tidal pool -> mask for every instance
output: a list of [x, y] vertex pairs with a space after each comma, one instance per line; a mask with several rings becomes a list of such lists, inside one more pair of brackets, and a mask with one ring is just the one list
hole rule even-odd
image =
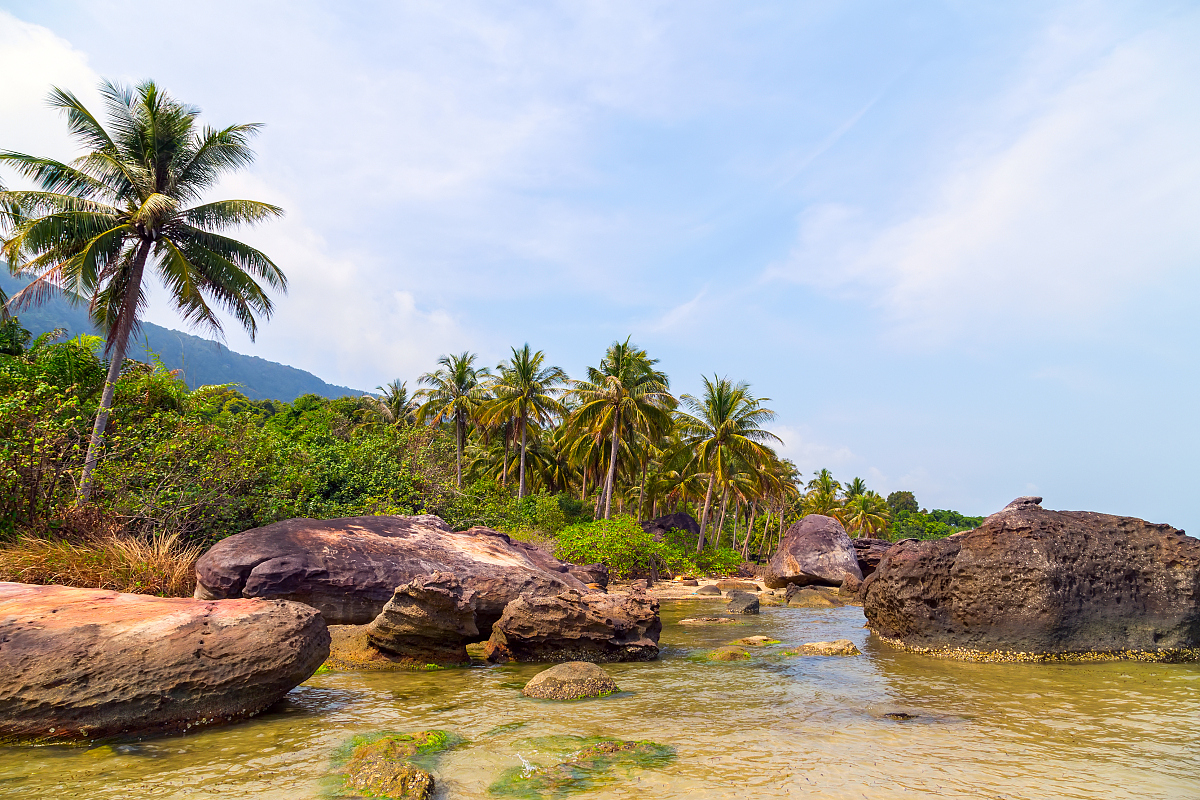
[[[572, 742], [601, 737], [651, 741], [674, 748], [675, 757], [647, 767], [618, 767], [572, 798], [879, 798], [927, 795], [960, 798], [1200, 798], [1200, 666], [1119, 662], [1096, 664], [980, 664], [941, 660], [895, 651], [868, 634], [859, 608], [824, 610], [769, 608], [734, 625], [680, 626], [682, 617], [717, 614], [724, 606], [711, 601], [663, 601], [663, 654], [655, 663], [605, 665], [624, 692], [599, 700], [560, 702], [523, 699], [519, 688], [544, 666], [526, 665], [410, 673], [331, 673], [313, 677], [270, 712], [243, 724], [176, 736], [83, 747], [0, 748], [0, 798], [278, 798], [282, 800], [328, 797], [330, 756], [353, 735], [386, 729], [408, 732], [442, 728], [468, 740], [436, 761], [437, 798], [492, 798], [489, 787], [517, 767], [561, 760]], [[760, 633], [783, 644], [754, 649], [751, 662], [711, 662], [699, 657], [709, 649]], [[851, 638], [864, 653], [857, 657], [779, 657], [788, 644]]]

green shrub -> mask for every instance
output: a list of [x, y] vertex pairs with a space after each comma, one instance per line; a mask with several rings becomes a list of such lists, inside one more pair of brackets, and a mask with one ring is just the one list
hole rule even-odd
[[650, 571], [653, 567], [663, 564], [661, 553], [662, 545], [654, 541], [653, 536], [642, 529], [637, 520], [628, 516], [619, 516], [611, 519], [571, 525], [559, 533], [557, 540], [556, 557], [565, 561], [582, 564], [604, 563], [615, 578], [627, 578]]

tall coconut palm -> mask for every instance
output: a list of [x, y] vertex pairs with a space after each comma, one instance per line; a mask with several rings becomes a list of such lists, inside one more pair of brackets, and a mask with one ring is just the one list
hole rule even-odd
[[850, 483], [845, 486], [844, 491], [844, 499], [849, 500], [864, 494], [868, 491], [864, 480], [856, 476]]
[[865, 535], [872, 535], [886, 528], [890, 518], [890, 513], [885, 499], [872, 491], [867, 491], [847, 501], [843, 510], [843, 520], [849, 530], [857, 536]]
[[657, 359], [651, 359], [645, 350], [631, 344], [629, 337], [623, 342], [613, 342], [597, 368], [589, 367], [587, 381], [572, 381], [569, 397], [578, 402], [570, 423], [575, 429], [607, 432], [610, 439], [610, 457], [604, 488], [604, 519], [610, 519], [615, 472], [625, 430], [664, 433], [671, 428], [671, 411], [677, 402], [669, 392], [669, 382], [665, 373], [654, 369]]
[[544, 425], [555, 416], [561, 416], [563, 409], [557, 398], [560, 388], [567, 380], [567, 374], [558, 366], [545, 366], [545, 351], [532, 351], [528, 343], [521, 348], [512, 348], [512, 357], [498, 365], [499, 374], [489, 387], [494, 396], [486, 415], [493, 423], [509, 419], [517, 424], [516, 435], [520, 436], [519, 498], [524, 497], [526, 485], [526, 453], [529, 424]]
[[105, 347], [110, 363], [79, 486], [79, 501], [88, 501], [129, 337], [137, 330], [146, 301], [145, 284], [147, 265], [159, 276], [170, 301], [186, 322], [223, 334], [217, 310], [229, 312], [254, 339], [258, 318], [267, 319], [274, 308], [264, 286], [284, 293], [287, 283], [284, 274], [264, 253], [220, 233], [240, 224], [252, 224], [283, 215], [279, 207], [251, 200], [225, 200], [195, 205], [223, 174], [251, 164], [254, 155], [247, 143], [261, 125], [246, 124], [217, 129], [198, 126], [199, 108], [179, 103], [149, 80], [133, 89], [105, 81], [100, 87], [108, 110], [108, 129], [70, 91], [54, 88], [48, 102], [65, 114], [70, 134], [88, 151], [69, 163], [8, 151], [0, 152], [0, 161], [39, 185], [40, 191], [0, 191], [0, 225], [7, 234], [0, 252], [14, 274], [32, 274], [35, 280], [10, 300], [10, 309], [24, 308], [62, 292], [87, 299], [90, 319], [106, 333]]
[[456, 485], [461, 487], [463, 451], [466, 424], [478, 409], [485, 387], [480, 380], [490, 375], [486, 367], [475, 367], [476, 354], [465, 351], [457, 355], [443, 355], [437, 362], [439, 368], [432, 372], [421, 375], [417, 381], [427, 388], [418, 391], [415, 396], [422, 401], [417, 414], [418, 421], [438, 425], [448, 420], [453, 420], [456, 437]]
[[778, 437], [761, 427], [775, 418], [774, 412], [761, 405], [770, 398], [757, 399], [752, 396], [747, 382], [732, 383], [729, 379], [715, 376], [711, 380], [705, 376], [703, 394], [698, 398], [689, 394], [682, 395], [680, 399], [687, 411], [677, 413], [677, 423], [683, 435], [685, 445], [692, 454], [691, 461], [697, 471], [707, 473], [707, 484], [697, 548], [698, 553], [703, 549], [714, 484], [717, 475], [731, 475], [734, 460], [740, 458], [755, 464], [762, 462], [772, 453], [766, 443], [780, 441]]

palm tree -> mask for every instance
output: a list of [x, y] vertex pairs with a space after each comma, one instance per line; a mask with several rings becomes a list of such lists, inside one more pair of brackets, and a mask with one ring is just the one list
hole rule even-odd
[[843, 510], [843, 520], [849, 530], [861, 536], [864, 532], [869, 536], [887, 527], [890, 517], [890, 513], [885, 499], [872, 491], [867, 491], [847, 501]]
[[526, 482], [526, 452], [529, 423], [539, 426], [545, 424], [555, 415], [561, 415], [562, 407], [557, 399], [558, 387], [567, 381], [566, 373], [557, 366], [545, 366], [545, 351], [533, 352], [527, 342], [522, 348], [512, 348], [512, 358], [498, 365], [499, 377], [489, 386], [495, 398], [487, 412], [488, 418], [494, 423], [507, 420], [515, 421], [520, 439], [520, 461], [518, 499], [524, 497]]
[[424, 400], [417, 412], [418, 421], [439, 425], [449, 419], [453, 419], [456, 437], [456, 485], [461, 487], [464, 436], [467, 422], [478, 409], [485, 388], [480, 380], [490, 375], [486, 367], [475, 368], [476, 354], [465, 351], [457, 355], [444, 355], [437, 360], [438, 369], [420, 376], [417, 382], [427, 387], [418, 391], [414, 397]]
[[697, 471], [707, 473], [707, 484], [697, 548], [698, 553], [703, 549], [707, 522], [711, 505], [713, 484], [717, 476], [730, 474], [733, 460], [737, 457], [757, 465], [762, 462], [772, 453], [766, 443], [770, 441], [780, 441], [778, 437], [760, 427], [774, 419], [774, 412], [762, 407], [762, 400], [753, 397], [746, 382], [733, 383], [728, 379], [715, 376], [711, 379], [704, 377], [704, 391], [701, 399], [685, 393], [680, 399], [688, 411], [677, 413], [677, 422], [684, 436], [684, 444], [691, 452], [691, 462]]
[[629, 337], [623, 342], [613, 342], [597, 368], [589, 367], [587, 381], [573, 381], [569, 396], [578, 402], [570, 423], [574, 429], [608, 432], [612, 444], [604, 489], [604, 519], [610, 519], [614, 478], [624, 429], [636, 432], [667, 431], [672, 426], [670, 412], [677, 402], [669, 392], [669, 382], [665, 373], [652, 368], [658, 359], [651, 359], [645, 350], [631, 344]]
[[227, 200], [194, 205], [222, 174], [250, 164], [254, 155], [247, 142], [262, 127], [257, 124], [197, 129], [198, 108], [179, 103], [148, 80], [133, 89], [105, 81], [100, 87], [108, 108], [108, 129], [70, 92], [55, 87], [48, 102], [65, 113], [70, 134], [88, 150], [69, 164], [9, 151], [0, 152], [0, 161], [41, 186], [39, 191], [0, 191], [0, 227], [10, 232], [0, 251], [13, 274], [33, 274], [35, 280], [8, 302], [12, 309], [28, 307], [61, 292], [86, 298], [91, 320], [106, 333], [105, 352], [111, 359], [79, 486], [79, 501], [87, 502], [130, 335], [137, 330], [146, 301], [144, 282], [147, 263], [153, 267], [184, 320], [223, 335], [217, 309], [229, 312], [254, 339], [257, 329], [256, 317], [269, 318], [274, 306], [261, 284], [284, 293], [288, 282], [282, 272], [264, 253], [219, 233], [240, 224], [254, 224], [284, 213], [276, 206], [250, 200]]
[[413, 424], [416, 420], [416, 405], [415, 398], [410, 398], [406, 383], [397, 379], [384, 386], [376, 386], [377, 390], [381, 392], [382, 396], [376, 400], [380, 410], [386, 419], [398, 427]]
[[808, 482], [806, 488], [810, 491], [819, 491], [836, 497], [837, 494], [842, 488], [840, 483], [834, 479], [831, 473], [828, 469], [822, 469], [814, 473], [814, 478]]
[[867, 488], [864, 480], [856, 476], [844, 489], [844, 499], [849, 500], [859, 496], [867, 492]]

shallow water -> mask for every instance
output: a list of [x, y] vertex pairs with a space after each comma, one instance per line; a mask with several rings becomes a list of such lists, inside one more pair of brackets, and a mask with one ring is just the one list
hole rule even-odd
[[[963, 798], [1200, 798], [1200, 666], [1121, 662], [1098, 664], [979, 664], [939, 660], [895, 651], [868, 634], [858, 608], [826, 610], [768, 608], [736, 625], [680, 626], [683, 617], [719, 613], [720, 602], [663, 601], [663, 655], [656, 663], [606, 665], [624, 693], [600, 700], [559, 703], [522, 698], [519, 688], [543, 666], [527, 665], [411, 673], [335, 673], [315, 676], [270, 712], [244, 724], [143, 741], [92, 747], [0, 748], [0, 798], [277, 798], [291, 800], [326, 796], [331, 753], [355, 734], [387, 729], [410, 731], [439, 728], [464, 736], [468, 743], [441, 756], [435, 769], [439, 798], [488, 798], [488, 788], [504, 771], [527, 762], [550, 765], [564, 757], [545, 736], [598, 736], [651, 740], [675, 747], [677, 759], [654, 769], [615, 770], [610, 781], [573, 796], [585, 798], [801, 797], [842, 798], [932, 796]], [[751, 662], [706, 662], [696, 657], [710, 648], [760, 633], [785, 643], [756, 651]], [[848, 637], [864, 652], [859, 658], [771, 657], [785, 646]], [[907, 722], [882, 716], [895, 711], [918, 715]]]

